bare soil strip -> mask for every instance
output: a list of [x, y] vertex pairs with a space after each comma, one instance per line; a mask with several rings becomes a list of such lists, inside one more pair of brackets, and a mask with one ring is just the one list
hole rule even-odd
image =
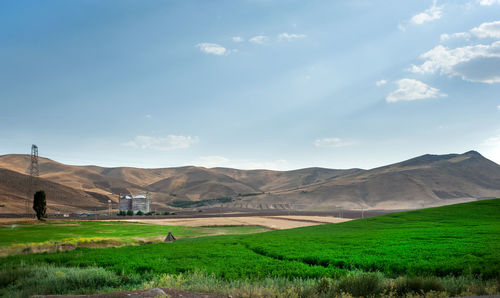
[[286, 229], [324, 224], [345, 222], [351, 220], [346, 218], [339, 218], [323, 216], [245, 216], [241, 217], [222, 217], [200, 218], [168, 219], [125, 219], [121, 221], [149, 223], [147, 224], [173, 225], [197, 227], [204, 226], [217, 226], [240, 225], [262, 226], [273, 229]]
[[324, 224], [333, 223], [338, 223], [348, 221], [353, 219], [346, 218], [342, 218], [327, 216], [268, 216], [268, 218], [282, 219], [295, 221], [308, 222]]

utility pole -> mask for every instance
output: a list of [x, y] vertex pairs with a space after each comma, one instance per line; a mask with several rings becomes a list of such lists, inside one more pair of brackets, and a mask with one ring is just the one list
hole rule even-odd
[[32, 197], [34, 192], [35, 186], [36, 181], [39, 176], [38, 153], [38, 146], [34, 144], [32, 144], [31, 148], [30, 161], [30, 165], [29, 169], [30, 171], [28, 181], [26, 205], [26, 215], [29, 216], [30, 212], [30, 205]]

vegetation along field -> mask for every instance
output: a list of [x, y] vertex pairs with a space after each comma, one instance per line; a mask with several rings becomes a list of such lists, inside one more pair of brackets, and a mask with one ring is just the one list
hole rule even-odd
[[[183, 238], [173, 243], [160, 243], [132, 246], [101, 248], [80, 247], [67, 252], [17, 255], [3, 258], [0, 275], [0, 294], [26, 296], [31, 294], [82, 293], [152, 287], [176, 287], [190, 290], [220, 292], [240, 296], [279, 295], [288, 296], [325, 296], [344, 295], [363, 296], [398, 295], [473, 295], [499, 293], [500, 282], [500, 199], [496, 199], [392, 214], [331, 225], [325, 225], [244, 235], [230, 235], [188, 238]], [[11, 234], [2, 229], [2, 246], [13, 244], [17, 230], [21, 238], [30, 238], [31, 233], [23, 234], [23, 229], [14, 230]], [[97, 236], [107, 227], [98, 223], [88, 235]]]

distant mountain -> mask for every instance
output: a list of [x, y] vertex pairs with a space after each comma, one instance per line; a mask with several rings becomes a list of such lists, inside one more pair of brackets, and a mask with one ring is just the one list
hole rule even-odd
[[[320, 210], [334, 206], [340, 206], [345, 208], [388, 209], [408, 209], [442, 205], [479, 198], [500, 197], [500, 166], [474, 151], [461, 154], [437, 155], [425, 155], [398, 163], [365, 171], [358, 171], [329, 180], [323, 183], [314, 184], [283, 192], [276, 192], [274, 198], [268, 203], [286, 202], [290, 204], [304, 204], [304, 208], [313, 209], [313, 207]], [[257, 200], [248, 203], [259, 204]]]
[[[442, 205], [491, 197], [500, 197], [500, 166], [474, 151], [461, 154], [425, 155], [394, 164], [369, 170], [354, 169], [342, 170], [319, 168], [309, 168], [291, 171], [243, 170], [224, 168], [183, 167], [156, 169], [145, 169], [125, 167], [109, 168], [93, 166], [75, 166], [62, 164], [45, 158], [39, 158], [40, 175], [35, 188], [47, 190], [49, 211], [89, 211], [106, 208], [108, 199], [117, 202], [119, 193], [133, 193], [150, 192], [155, 206], [160, 209], [167, 208], [174, 201], [189, 201], [210, 200], [223, 197], [231, 197], [234, 201], [223, 204], [230, 208], [269, 209], [274, 208], [312, 210], [332, 210], [336, 208], [395, 209], [408, 209]], [[29, 155], [0, 155], [0, 213], [24, 212], [28, 185]]]

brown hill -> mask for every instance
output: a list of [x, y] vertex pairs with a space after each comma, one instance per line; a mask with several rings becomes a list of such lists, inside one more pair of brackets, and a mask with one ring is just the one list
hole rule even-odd
[[263, 202], [267, 205], [287, 203], [303, 209], [320, 209], [337, 207], [348, 208], [385, 209], [408, 209], [442, 205], [488, 197], [500, 197], [500, 166], [485, 158], [475, 151], [471, 151], [461, 155], [457, 154], [441, 155], [425, 155], [399, 163], [366, 171], [360, 171], [338, 177], [322, 183], [302, 187], [298, 189], [274, 193], [274, 196], [254, 198], [247, 202], [247, 206], [257, 206]]
[[358, 169], [340, 170], [321, 168], [308, 168], [290, 171], [253, 170], [242, 170], [227, 168], [213, 168], [211, 170], [231, 177], [261, 191], [266, 192], [297, 188], [313, 184], [322, 183], [337, 177], [354, 173], [362, 172], [364, 170]]
[[[28, 193], [33, 193], [37, 190], [42, 189], [46, 192], [48, 198], [51, 198], [47, 201], [49, 212], [61, 212], [87, 210], [92, 211], [104, 208], [107, 203], [108, 197], [101, 194], [89, 191], [77, 190], [48, 180], [43, 178], [36, 178], [30, 188], [28, 181], [29, 177], [20, 173], [0, 168], [0, 175], [1, 179], [0, 188], [0, 204], [4, 206], [0, 209], [4, 213], [26, 213], [26, 198]], [[31, 201], [27, 207], [31, 214]]]
[[230, 177], [204, 168], [190, 167], [180, 173], [154, 183], [148, 186], [149, 189], [156, 192], [166, 192], [173, 196], [181, 198], [187, 198], [191, 200], [211, 199], [211, 198], [235, 196], [242, 193], [251, 193], [260, 192], [260, 190], [247, 185]]
[[[245, 170], [222, 168], [183, 167], [156, 169], [144, 169], [127, 167], [107, 168], [95, 166], [76, 166], [62, 164], [46, 158], [39, 158], [40, 172], [39, 187], [47, 191], [49, 199], [49, 211], [67, 211], [105, 209], [109, 198], [116, 203], [119, 193], [130, 193], [149, 192], [156, 207], [160, 209], [165, 208], [174, 201], [189, 201], [208, 200], [223, 197], [232, 197], [235, 201], [226, 203], [226, 207], [263, 209], [274, 208], [314, 210], [324, 210], [338, 208], [395, 209], [440, 205], [486, 197], [500, 197], [500, 166], [473, 151], [462, 154], [425, 155], [402, 162], [369, 170], [354, 169], [344, 170], [309, 168], [291, 171]], [[21, 212], [25, 210], [24, 199], [27, 195], [29, 155], [0, 155], [0, 207], [0, 212]]]

